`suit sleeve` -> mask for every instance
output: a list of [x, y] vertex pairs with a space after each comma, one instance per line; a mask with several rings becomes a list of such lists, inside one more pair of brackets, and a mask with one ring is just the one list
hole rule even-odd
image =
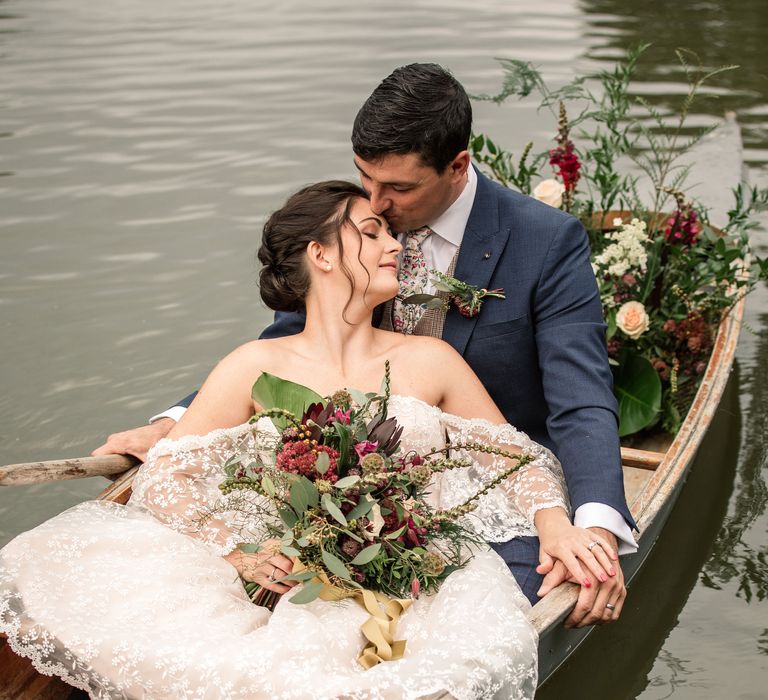
[[619, 512], [631, 528], [635, 526], [626, 504], [623, 483], [618, 432], [618, 410], [612, 387], [612, 376], [608, 361], [601, 301], [589, 258], [589, 246], [586, 231], [576, 219], [569, 217], [559, 228], [547, 253], [534, 301], [538, 358], [548, 410], [547, 428], [557, 455], [562, 463], [573, 510], [585, 503], [604, 503]]

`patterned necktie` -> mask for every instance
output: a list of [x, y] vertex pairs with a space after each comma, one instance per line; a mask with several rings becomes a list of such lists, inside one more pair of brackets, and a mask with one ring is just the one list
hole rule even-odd
[[422, 248], [424, 242], [433, 232], [428, 226], [406, 234], [405, 247], [399, 272], [400, 288], [398, 296], [394, 299], [393, 327], [395, 331], [407, 334], [412, 334], [415, 327], [425, 310], [423, 306], [414, 304], [404, 304], [401, 300], [413, 295], [424, 293], [428, 285], [429, 275]]

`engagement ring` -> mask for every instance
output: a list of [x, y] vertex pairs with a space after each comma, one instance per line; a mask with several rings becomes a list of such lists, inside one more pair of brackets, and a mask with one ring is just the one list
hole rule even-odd
[[595, 546], [602, 546], [600, 542], [596, 541], [592, 541], [588, 546], [588, 551], [590, 551], [590, 553]]

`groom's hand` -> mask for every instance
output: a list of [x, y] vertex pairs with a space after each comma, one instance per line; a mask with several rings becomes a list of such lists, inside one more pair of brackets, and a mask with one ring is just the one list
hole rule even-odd
[[113, 454], [126, 454], [135, 456], [143, 462], [146, 458], [147, 452], [158, 441], [166, 436], [177, 422], [170, 418], [161, 418], [153, 423], [126, 431], [113, 434], [108, 437], [107, 442], [96, 449], [91, 454], [95, 456]]
[[[619, 618], [626, 595], [623, 573], [618, 560], [612, 562], [615, 575], [609, 577], [604, 583], [587, 571], [586, 574], [591, 586], [586, 586], [572, 576], [562, 561], [552, 558], [545, 554], [541, 557], [542, 563], [537, 567], [537, 571], [545, 576], [542, 585], [537, 593], [541, 598], [566, 580], [581, 585], [579, 596], [575, 607], [564, 623], [565, 628], [581, 627], [593, 624], [601, 624], [614, 621]], [[602, 537], [617, 551], [617, 539], [610, 531], [595, 527], [589, 529]]]

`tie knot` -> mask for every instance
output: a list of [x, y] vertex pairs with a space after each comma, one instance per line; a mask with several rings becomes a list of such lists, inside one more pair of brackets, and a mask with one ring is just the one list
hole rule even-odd
[[433, 232], [429, 227], [426, 226], [419, 229], [409, 232], [406, 237], [406, 247], [411, 249], [420, 248], [424, 242]]

